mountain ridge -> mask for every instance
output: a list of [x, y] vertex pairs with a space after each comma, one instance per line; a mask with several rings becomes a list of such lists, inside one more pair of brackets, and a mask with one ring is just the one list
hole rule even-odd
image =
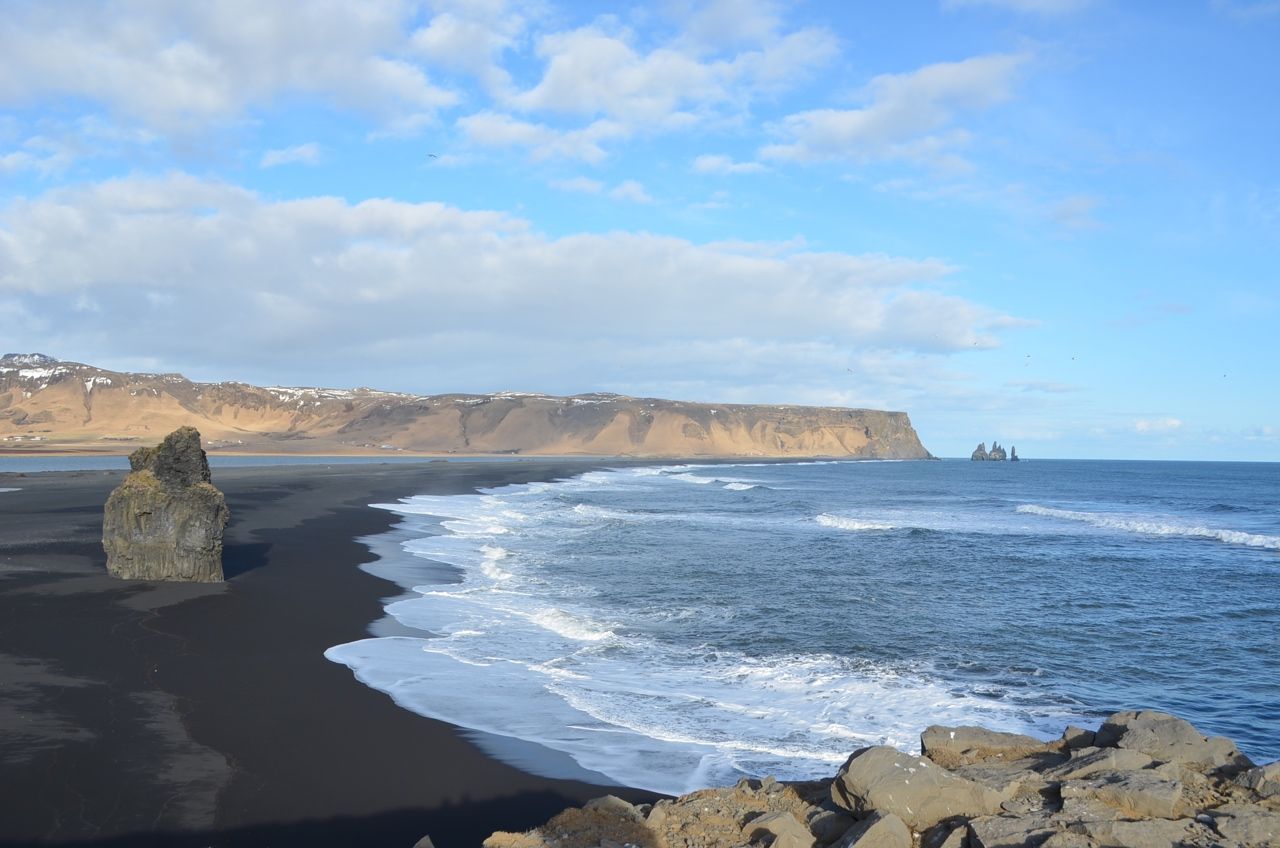
[[209, 451], [242, 453], [486, 455], [490, 454], [667, 457], [827, 457], [884, 459], [930, 459], [905, 412], [836, 407], [699, 403], [594, 392], [564, 397], [528, 392], [420, 395], [367, 388], [261, 387], [234, 381], [202, 384], [175, 373], [119, 372], [33, 353], [0, 356], [0, 452], [84, 451], [118, 453], [155, 441], [180, 426], [195, 426], [204, 434]]

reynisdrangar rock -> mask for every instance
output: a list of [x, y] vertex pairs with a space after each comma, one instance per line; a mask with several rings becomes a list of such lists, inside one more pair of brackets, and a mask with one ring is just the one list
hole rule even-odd
[[169, 434], [157, 447], [140, 448], [130, 455], [131, 472], [109, 497], [104, 512], [103, 543], [108, 559], [109, 574], [122, 579], [222, 582], [222, 535], [230, 515], [223, 494], [210, 483], [211, 475], [198, 430], [185, 426]]

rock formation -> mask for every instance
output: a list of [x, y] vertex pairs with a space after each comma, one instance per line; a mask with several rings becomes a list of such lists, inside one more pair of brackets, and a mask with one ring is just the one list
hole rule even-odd
[[185, 426], [169, 434], [157, 447], [141, 447], [130, 455], [131, 472], [109, 497], [104, 510], [103, 545], [107, 553], [109, 574], [124, 579], [218, 582], [222, 580], [222, 538], [229, 515], [223, 494], [212, 485], [210, 471], [197, 429]]
[[1020, 461], [1016, 451], [1016, 447], [1011, 446], [1010, 451], [1009, 461], [1014, 462]]
[[[994, 440], [989, 453], [985, 446], [985, 442], [979, 444], [970, 457], [972, 461], [1004, 461], [1010, 458], [1006, 453], [1005, 449]], [[1017, 462], [1016, 449], [1013, 453], [1012, 460]]]
[[587, 848], [628, 845], [638, 848], [726, 848], [730, 846], [770, 846], [777, 848], [1276, 848], [1280, 845], [1280, 762], [1257, 768], [1226, 738], [1206, 738], [1187, 722], [1164, 713], [1143, 711], [1115, 713], [1096, 732], [1070, 727], [1054, 742], [973, 727], [929, 727], [922, 735], [919, 757], [879, 745], [854, 752], [834, 780], [788, 783], [744, 779], [733, 788], [705, 790], [639, 807], [612, 796], [563, 812], [544, 825], [524, 834], [496, 833], [483, 844], [488, 848]]

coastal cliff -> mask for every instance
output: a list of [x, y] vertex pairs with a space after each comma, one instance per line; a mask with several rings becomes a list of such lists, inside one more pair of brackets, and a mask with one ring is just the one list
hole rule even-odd
[[767, 777], [638, 807], [610, 795], [564, 813], [524, 834], [494, 833], [484, 848], [580, 848], [625, 844], [639, 848], [725, 848], [729, 846], [771, 846], [777, 848], [1177, 848], [1274, 848], [1280, 844], [1280, 762], [1258, 768], [1225, 737], [1206, 738], [1184, 720], [1151, 710], [1112, 714], [1096, 732], [1070, 726], [1055, 742], [975, 727], [927, 727], [918, 757], [882, 745], [856, 750], [831, 780], [784, 784]]
[[929, 459], [906, 413], [849, 408], [698, 403], [597, 393], [563, 397], [529, 393], [417, 395], [361, 389], [258, 387], [236, 382], [198, 383], [179, 375], [115, 372], [35, 354], [10, 354], [0, 359], [0, 447], [11, 450], [96, 450], [113, 452], [152, 440], [181, 426], [198, 426], [212, 451], [318, 454], [407, 452], [437, 454], [606, 455], [649, 457], [827, 457], [884, 459]]

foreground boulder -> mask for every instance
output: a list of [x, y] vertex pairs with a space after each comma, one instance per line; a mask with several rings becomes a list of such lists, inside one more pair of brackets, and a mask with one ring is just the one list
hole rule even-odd
[[841, 769], [832, 784], [832, 797], [836, 804], [861, 817], [877, 811], [894, 814], [913, 830], [922, 831], [948, 818], [980, 816], [997, 812], [1005, 799], [1001, 793], [970, 780], [955, 775], [924, 757], [908, 755], [888, 746], [877, 746], [856, 751]]
[[1097, 732], [1071, 727], [1053, 742], [973, 727], [929, 727], [922, 735], [922, 756], [912, 756], [885, 746], [856, 751], [833, 780], [796, 783], [742, 780], [733, 788], [703, 790], [652, 805], [635, 806], [616, 798], [597, 799], [524, 834], [497, 833], [484, 843], [491, 848], [824, 848], [1280, 848], [1280, 762], [1256, 768], [1227, 739], [1203, 737], [1191, 724], [1163, 713], [1144, 711], [1113, 714]]
[[948, 768], [996, 758], [1015, 760], [1030, 754], [1047, 750], [1049, 744], [1025, 735], [993, 731], [978, 727], [965, 726], [952, 728], [935, 725], [926, 729], [921, 735], [921, 752], [935, 763]]
[[138, 449], [130, 456], [131, 472], [109, 497], [104, 510], [103, 541], [109, 574], [122, 579], [222, 582], [222, 541], [229, 514], [223, 494], [212, 485], [206, 454], [202, 451], [199, 431], [185, 426], [168, 435], [159, 446]]
[[1115, 714], [1106, 720], [1098, 732], [1095, 744], [1138, 751], [1160, 761], [1181, 763], [1190, 767], [1231, 775], [1252, 768], [1254, 764], [1238, 750], [1232, 741], [1224, 737], [1204, 737], [1187, 721], [1165, 713], [1153, 711], [1129, 711]]

